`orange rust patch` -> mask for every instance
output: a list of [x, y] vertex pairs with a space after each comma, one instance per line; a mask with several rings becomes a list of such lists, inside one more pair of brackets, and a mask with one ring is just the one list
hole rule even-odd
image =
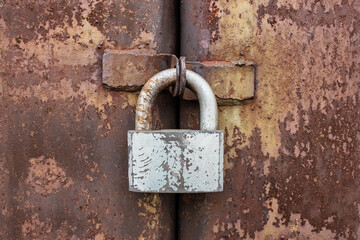
[[50, 158], [46, 158], [43, 156], [36, 158], [30, 158], [31, 167], [29, 169], [29, 174], [25, 182], [33, 188], [34, 188], [35, 192], [39, 193], [42, 195], [47, 195], [51, 193], [55, 193], [59, 191], [60, 188], [67, 188], [74, 183], [73, 182], [72, 179], [67, 177], [63, 169], [59, 167], [54, 159]]
[[[52, 231], [52, 224], [50, 223], [40, 221], [39, 216], [37, 213], [33, 215], [30, 220], [26, 220], [22, 225], [21, 227], [22, 231], [22, 234], [25, 238], [26, 236], [29, 237], [38, 239], [43, 235], [49, 233]], [[43, 239], [45, 238], [40, 238]]]

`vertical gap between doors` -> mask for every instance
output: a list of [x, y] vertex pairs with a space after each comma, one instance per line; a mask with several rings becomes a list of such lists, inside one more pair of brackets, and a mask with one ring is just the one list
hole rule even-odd
[[[175, 54], [179, 59], [181, 52], [181, 1], [179, 1], [175, 0], [175, 12], [176, 34], [176, 50]], [[175, 212], [174, 210], [175, 216], [174, 222], [175, 228], [174, 239], [176, 240], [180, 239], [180, 206], [181, 194], [175, 194]], [[181, 100], [179, 97], [176, 101], [176, 126], [178, 129], [181, 128], [181, 122], [180, 118], [181, 114], [180, 115], [181, 107]]]

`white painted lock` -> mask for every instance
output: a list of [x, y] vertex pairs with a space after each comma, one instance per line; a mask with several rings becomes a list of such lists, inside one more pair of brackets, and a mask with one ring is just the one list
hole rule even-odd
[[200, 106], [200, 126], [201, 130], [151, 130], [152, 116], [152, 106], [157, 95], [164, 89], [175, 83], [176, 79], [176, 69], [168, 69], [155, 75], [145, 84], [140, 93], [137, 104], [136, 111], [136, 115], [135, 130], [128, 131], [129, 174], [129, 190], [135, 192], [183, 193], [220, 192], [223, 190], [223, 154], [224, 136], [223, 131], [217, 130], [218, 114], [217, 104], [215, 96], [209, 84], [199, 75], [194, 72], [186, 70], [186, 86], [196, 94], [199, 100]]

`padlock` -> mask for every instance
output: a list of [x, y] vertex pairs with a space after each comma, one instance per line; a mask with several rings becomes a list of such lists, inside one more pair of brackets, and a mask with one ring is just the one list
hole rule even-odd
[[135, 130], [128, 131], [128, 143], [129, 165], [128, 173], [129, 181], [129, 190], [133, 192], [181, 193], [219, 192], [223, 191], [223, 171], [224, 135], [223, 131], [217, 130], [218, 120], [218, 112], [216, 98], [209, 84], [198, 74], [189, 70], [186, 71], [186, 87], [193, 91], [198, 97], [200, 108], [200, 130], [187, 130], [183, 129], [173, 130], [151, 130], [152, 118], [152, 106], [158, 94], [163, 90], [174, 84], [176, 80], [176, 69], [167, 69], [153, 76], [144, 86], [139, 95], [136, 108]]

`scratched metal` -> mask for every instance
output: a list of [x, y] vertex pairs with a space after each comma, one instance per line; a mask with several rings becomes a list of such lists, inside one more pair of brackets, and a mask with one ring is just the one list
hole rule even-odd
[[129, 131], [128, 137], [129, 157], [129, 181], [130, 191], [141, 192], [185, 193], [193, 192], [219, 192], [223, 190], [223, 131], [179, 130], [162, 130], [160, 131]]
[[[125, 0], [73, 1], [63, 0], [51, 1], [15, 0], [0, 2], [0, 191], [0, 239], [8, 240], [29, 239], [49, 240], [82, 239], [110, 240], [121, 239], [175, 239], [175, 203], [173, 195], [145, 194], [128, 192], [127, 130], [134, 129], [135, 107], [138, 93], [114, 92], [104, 88], [101, 82], [102, 53], [104, 48], [127, 49], [146, 49], [154, 53], [175, 53], [176, 26], [173, 17], [176, 9], [172, 0], [155, 0], [143, 1]], [[171, 94], [160, 94], [153, 113], [153, 128], [176, 128], [176, 106]]]
[[[360, 239], [360, 98], [360, 1], [316, 0], [236, 0], [183, 0], [182, 5], [181, 55], [192, 61], [231, 61], [243, 58], [256, 63], [256, 91], [254, 99], [246, 100], [239, 106], [219, 106], [219, 128], [225, 131], [224, 193], [219, 194], [187, 194], [180, 200], [179, 239], [259, 239], [263, 240], [284, 239]], [[183, 102], [181, 115], [181, 128], [198, 129], [198, 110], [196, 102]], [[233, 88], [242, 87], [234, 83]]]

